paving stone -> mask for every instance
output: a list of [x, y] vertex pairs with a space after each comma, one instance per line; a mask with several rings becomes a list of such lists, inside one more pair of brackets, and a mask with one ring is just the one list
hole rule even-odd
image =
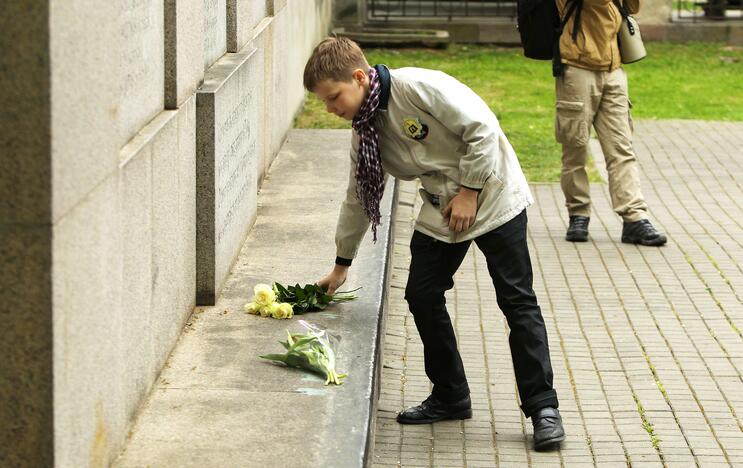
[[[508, 328], [497, 308], [484, 257], [472, 247], [455, 277], [455, 286], [446, 297], [471, 385], [476, 420], [465, 422], [463, 440], [469, 466], [493, 466], [493, 462], [473, 455], [493, 452], [500, 466], [550, 466], [554, 457], [564, 466], [619, 466], [630, 456], [633, 466], [663, 466], [661, 455], [668, 466], [742, 464], [743, 424], [743, 397], [740, 388], [743, 366], [743, 212], [743, 124], [689, 121], [635, 121], [634, 145], [641, 169], [642, 186], [654, 224], [668, 235], [669, 243], [660, 249], [621, 244], [621, 220], [613, 213], [607, 186], [593, 183], [591, 237], [585, 244], [569, 244], [563, 240], [567, 217], [559, 184], [532, 184], [536, 204], [529, 208], [529, 240], [534, 272], [534, 288], [540, 301], [550, 341], [555, 381], [568, 438], [558, 453], [544, 456], [530, 451], [531, 425], [520, 413], [507, 340]], [[403, 401], [424, 399], [430, 387], [423, 370], [421, 343], [401, 293], [391, 296], [389, 308], [398, 321], [387, 320], [387, 343], [395, 343], [394, 351], [406, 364]], [[393, 265], [403, 289], [409, 261], [408, 243], [420, 203], [414, 181], [400, 184]], [[437, 424], [427, 432], [437, 450], [444, 444], [460, 440], [440, 430]], [[400, 394], [399, 380], [382, 379], [382, 386]], [[600, 171], [604, 157], [592, 147]]]

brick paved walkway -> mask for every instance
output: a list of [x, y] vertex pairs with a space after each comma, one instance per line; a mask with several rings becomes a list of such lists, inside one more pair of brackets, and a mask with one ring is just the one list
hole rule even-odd
[[561, 450], [543, 454], [531, 451], [531, 423], [520, 414], [507, 340], [507, 325], [497, 306], [483, 256], [474, 246], [456, 276], [456, 287], [446, 295], [472, 391], [474, 418], [464, 422], [445, 422], [420, 426], [399, 426], [393, 418], [400, 408], [419, 403], [431, 390], [423, 370], [422, 347], [403, 297], [409, 259], [408, 244], [418, 206], [415, 184], [402, 183], [395, 229], [396, 235], [375, 446], [374, 466], [478, 467], [511, 466], [743, 466], [743, 202], [743, 124], [684, 121], [636, 121], [635, 148], [643, 170], [643, 188], [655, 224], [669, 235], [669, 244], [661, 249], [620, 244], [621, 221], [612, 213], [606, 185], [593, 185], [594, 205], [590, 243], [572, 244], [563, 240], [567, 220], [558, 184], [532, 185], [537, 203], [529, 209], [529, 233], [535, 284], [549, 333], [556, 387], [568, 437]]

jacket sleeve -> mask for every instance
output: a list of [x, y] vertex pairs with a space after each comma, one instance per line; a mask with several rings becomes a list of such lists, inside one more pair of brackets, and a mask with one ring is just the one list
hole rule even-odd
[[459, 162], [460, 179], [459, 184], [474, 189], [482, 189], [492, 173], [497, 170], [500, 163], [499, 138], [501, 130], [496, 117], [484, 101], [468, 87], [445, 73], [438, 73], [436, 79], [423, 82], [409, 83], [410, 98], [414, 105], [431, 115], [448, 129], [461, 138], [466, 150]]
[[370, 222], [359, 202], [356, 196], [356, 188], [357, 186], [355, 177], [359, 142], [359, 138], [355, 131], [353, 133], [350, 155], [351, 162], [348, 181], [348, 185], [345, 199], [341, 207], [336, 230], [336, 256], [348, 259], [354, 259], [365, 234], [369, 228]]

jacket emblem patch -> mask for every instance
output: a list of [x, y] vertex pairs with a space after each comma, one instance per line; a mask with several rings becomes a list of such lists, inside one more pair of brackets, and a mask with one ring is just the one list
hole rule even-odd
[[408, 117], [403, 120], [403, 128], [406, 135], [416, 140], [423, 140], [427, 136], [429, 131], [428, 126], [421, 122], [419, 118]]

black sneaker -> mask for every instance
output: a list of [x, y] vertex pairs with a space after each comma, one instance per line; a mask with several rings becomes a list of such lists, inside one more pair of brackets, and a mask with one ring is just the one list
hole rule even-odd
[[533, 426], [534, 448], [538, 451], [542, 451], [557, 447], [557, 445], [565, 439], [565, 435], [559, 411], [553, 407], [547, 407], [537, 410], [531, 417]]
[[667, 241], [666, 236], [655, 229], [651, 222], [647, 219], [642, 219], [635, 222], [624, 222], [623, 227], [621, 241], [624, 243], [635, 244], [639, 244], [647, 246], [659, 246], [664, 245]]
[[448, 419], [455, 420], [464, 419], [468, 419], [472, 417], [471, 403], [469, 395], [456, 403], [445, 403], [438, 400], [435, 396], [431, 395], [419, 405], [404, 410], [398, 414], [397, 421], [402, 424], [426, 424]]
[[588, 239], [588, 226], [590, 221], [590, 217], [576, 215], [569, 217], [569, 226], [565, 238], [567, 241], [576, 242], [586, 242]]

